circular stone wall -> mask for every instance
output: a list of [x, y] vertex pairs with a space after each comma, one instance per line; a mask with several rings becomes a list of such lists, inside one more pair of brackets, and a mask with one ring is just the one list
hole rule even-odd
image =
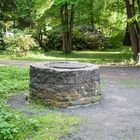
[[99, 66], [87, 63], [71, 62], [49, 62], [41, 63], [43, 62], [39, 63], [36, 63], [32, 65], [30, 65], [30, 95], [31, 99], [40, 99], [44, 101], [46, 102], [44, 103], [50, 104], [57, 107], [64, 108], [72, 106], [84, 105], [87, 104], [94, 103], [100, 100], [101, 94], [100, 87]]

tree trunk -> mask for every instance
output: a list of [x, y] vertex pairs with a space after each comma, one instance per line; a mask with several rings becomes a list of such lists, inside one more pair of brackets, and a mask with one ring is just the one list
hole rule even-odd
[[[0, 45], [4, 47], [2, 48], [5, 49], [5, 45], [4, 41], [3, 36], [4, 24], [3, 26], [4, 13], [1, 8], [0, 11]], [[3, 7], [3, 0], [0, 4], [0, 7]]]
[[91, 30], [93, 33], [94, 29], [94, 22], [93, 18], [95, 17], [91, 16]]
[[66, 3], [62, 5], [61, 8], [61, 18], [62, 32], [62, 37], [63, 47], [63, 51], [66, 55], [69, 51], [68, 52], [69, 48], [68, 44], [69, 46], [68, 35], [68, 9], [67, 5], [68, 7], [67, 3]]
[[65, 45], [66, 47], [65, 42], [65, 18], [64, 14], [65, 16], [64, 11], [65, 13], [64, 5], [62, 5], [61, 8], [61, 21], [62, 31], [62, 35], [63, 49], [64, 54], [65, 52]]
[[68, 7], [68, 3], [65, 3], [65, 44], [66, 42], [65, 50], [65, 54], [70, 53], [69, 44], [69, 16]]
[[125, 30], [125, 34], [123, 42], [123, 45], [131, 46], [132, 44], [131, 45], [130, 35], [128, 27], [128, 22]]
[[72, 40], [73, 30], [74, 16], [74, 5], [71, 5], [71, 9], [70, 18], [70, 25], [69, 38], [69, 52], [73, 51], [72, 50]]
[[5, 50], [5, 43], [3, 37], [3, 27], [1, 23], [0, 25], [0, 45], [4, 48], [0, 48], [4, 50]]
[[[66, 3], [62, 5], [61, 8], [61, 18], [62, 34], [63, 48], [63, 52], [66, 54], [71, 53], [72, 49], [72, 32], [73, 28], [74, 14], [74, 6], [72, 5], [68, 5], [68, 3]], [[69, 11], [69, 7], [71, 7], [70, 12]]]
[[135, 15], [134, 10], [134, 0], [125, 0], [126, 6], [127, 16], [128, 20], [130, 20], [128, 23], [128, 28], [130, 35], [130, 39], [133, 47], [132, 47], [134, 54], [134, 60], [137, 60], [138, 54], [140, 50], [140, 43], [139, 30], [137, 25], [137, 21], [135, 19], [133, 22], [132, 17], [133, 19]]

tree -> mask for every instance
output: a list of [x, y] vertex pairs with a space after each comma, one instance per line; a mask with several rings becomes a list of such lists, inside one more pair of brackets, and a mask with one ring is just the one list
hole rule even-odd
[[16, 8], [13, 15], [15, 16], [13, 18], [16, 20], [18, 28], [23, 29], [27, 27], [33, 28], [35, 24], [33, 20], [34, 16], [35, 11], [34, 13], [35, 7], [34, 9], [35, 5], [35, 0], [16, 0]]
[[0, 5], [0, 45], [2, 45], [4, 49], [5, 45], [3, 38], [3, 34], [5, 30], [4, 22], [9, 20], [10, 18], [9, 14], [10, 15], [9, 13], [12, 11], [14, 11], [12, 10], [16, 7], [15, 0], [1, 0]]
[[[55, 10], [59, 9], [60, 13], [59, 11], [60, 15], [59, 13], [61, 28], [62, 37], [63, 45], [63, 51], [65, 54], [70, 53], [71, 53], [72, 49], [72, 36], [73, 32], [74, 16], [76, 3], [77, 5], [79, 2], [79, 0], [75, 2], [74, 0], [50, 0], [50, 5], [46, 2], [48, 6], [47, 7], [41, 6], [42, 7], [40, 8], [39, 8], [41, 12], [41, 16], [39, 17], [45, 17], [46, 19], [47, 15], [46, 17], [46, 12], [50, 13], [48, 12], [48, 8], [50, 10], [55, 9]], [[41, 4], [39, 5], [42, 5], [44, 2], [43, 0], [38, 0]], [[56, 21], [56, 18], [55, 19]]]
[[72, 34], [74, 19], [74, 5], [67, 2], [63, 3], [65, 4], [62, 4], [60, 9], [61, 13], [61, 17], [62, 33], [63, 47], [63, 51], [65, 54], [70, 53], [71, 53], [72, 49]]
[[3, 0], [0, 4], [0, 18], [1, 16], [0, 23], [0, 46], [1, 44], [4, 48], [3, 34], [3, 21], [4, 15], [4, 11], [3, 7], [4, 5]]
[[136, 8], [136, 4], [139, 10], [140, 9], [139, 0], [137, 2], [137, 4], [135, 0], [125, 0], [126, 6], [127, 15], [128, 21], [128, 30], [130, 34], [130, 37], [131, 43], [133, 47], [132, 47], [134, 54], [134, 60], [137, 60], [138, 62], [138, 55], [140, 52], [140, 31], [137, 19], [136, 18], [136, 12], [134, 11], [138, 10]]

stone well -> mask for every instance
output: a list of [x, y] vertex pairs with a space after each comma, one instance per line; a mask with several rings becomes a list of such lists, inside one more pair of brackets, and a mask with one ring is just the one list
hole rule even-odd
[[56, 107], [64, 108], [74, 106], [84, 105], [92, 103], [99, 101], [101, 96], [100, 85], [99, 66], [87, 63], [71, 62], [40, 62], [42, 63], [37, 63], [30, 65], [30, 95], [31, 99], [40, 99], [44, 101], [48, 104], [48, 103]]

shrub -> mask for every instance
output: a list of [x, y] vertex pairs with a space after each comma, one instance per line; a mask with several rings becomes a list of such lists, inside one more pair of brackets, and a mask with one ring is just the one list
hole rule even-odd
[[47, 37], [48, 35], [48, 41], [46, 42], [46, 46], [45, 50], [49, 49], [50, 50], [62, 50], [62, 39], [61, 30], [57, 29], [55, 29], [49, 32], [48, 33]]
[[[108, 47], [107, 39], [103, 33], [98, 31], [98, 30], [95, 29], [93, 32], [87, 28], [86, 29], [82, 27], [75, 27], [73, 33], [73, 39], [72, 37], [73, 43], [73, 50], [100, 50], [104, 49]], [[56, 50], [62, 50], [62, 38], [61, 31], [59, 29], [55, 29], [53, 30], [48, 33], [48, 37], [49, 39], [47, 43], [46, 44], [46, 51], [47, 49]]]
[[121, 31], [117, 33], [118, 34], [112, 35], [109, 39], [108, 38], [109, 48], [113, 49], [118, 48], [120, 48], [123, 44], [124, 33]]
[[103, 33], [100, 32], [95, 29], [93, 32], [87, 28], [87, 29], [80, 28], [80, 30], [76, 30], [78, 29], [74, 30], [74, 32], [73, 43], [75, 47], [75, 50], [101, 50], [107, 48], [108, 46], [106, 38]]
[[28, 53], [32, 48], [37, 47], [37, 43], [35, 41], [31, 36], [32, 35], [25, 34], [21, 32], [22, 33], [17, 33], [12, 36], [5, 36], [4, 38], [6, 45], [6, 50], [9, 54], [24, 55]]

